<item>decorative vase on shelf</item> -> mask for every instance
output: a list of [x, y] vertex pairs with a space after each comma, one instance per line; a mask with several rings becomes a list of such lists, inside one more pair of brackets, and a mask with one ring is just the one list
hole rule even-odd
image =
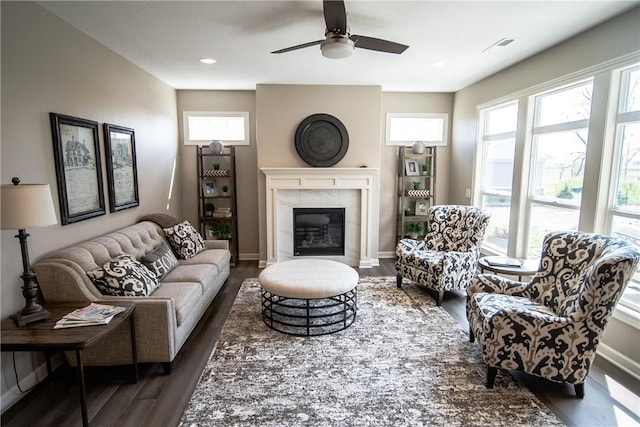
[[211, 141], [209, 145], [209, 150], [212, 154], [217, 155], [222, 154], [223, 149], [224, 147], [221, 141], [217, 140], [215, 141]]
[[425, 152], [426, 148], [425, 144], [421, 141], [416, 141], [413, 145], [413, 153], [416, 154], [422, 154]]

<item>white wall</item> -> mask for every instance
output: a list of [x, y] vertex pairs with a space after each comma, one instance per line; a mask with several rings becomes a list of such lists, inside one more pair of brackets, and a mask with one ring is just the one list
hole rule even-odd
[[[633, 54], [640, 60], [640, 8], [636, 8], [626, 13], [522, 62], [472, 85], [456, 93], [454, 100], [454, 114], [451, 153], [449, 199], [450, 203], [466, 203], [465, 189], [472, 187], [472, 173], [476, 140], [477, 116], [477, 106], [580, 71], [617, 58]], [[617, 363], [625, 363], [638, 371], [640, 367], [640, 332], [638, 328], [614, 318], [606, 330], [604, 342], [611, 347], [610, 353], [618, 357]]]
[[[179, 216], [181, 212], [179, 197], [179, 169], [175, 175], [174, 194], [169, 193], [174, 177], [172, 173], [178, 156], [176, 98], [174, 90], [33, 3], [21, 2], [1, 2], [1, 76], [1, 182], [8, 185], [12, 176], [19, 176], [24, 183], [49, 183], [52, 189], [54, 202], [57, 208], [57, 192], [49, 111], [135, 129], [140, 203], [139, 207], [101, 216], [74, 224], [29, 230], [29, 250], [32, 262], [48, 252], [136, 222], [138, 218], [148, 213], [161, 212]], [[3, 320], [25, 305], [20, 291], [21, 257], [15, 230], [2, 230], [1, 235], [1, 300], [0, 315]], [[23, 389], [42, 378], [44, 358], [38, 353], [19, 353], [16, 358]], [[1, 374], [2, 411], [20, 397], [16, 388], [11, 359], [3, 353]], [[101, 140], [103, 179], [106, 199], [106, 165], [104, 161], [104, 146]]]

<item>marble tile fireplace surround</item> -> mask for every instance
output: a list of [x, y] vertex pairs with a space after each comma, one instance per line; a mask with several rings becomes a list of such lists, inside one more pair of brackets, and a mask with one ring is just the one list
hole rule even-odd
[[318, 256], [318, 258], [330, 259], [361, 268], [370, 268], [379, 265], [378, 254], [379, 196], [379, 170], [371, 168], [261, 168], [266, 178], [266, 217], [267, 257], [266, 266], [282, 261], [300, 258], [293, 255], [293, 208], [336, 207], [345, 208], [345, 256]]

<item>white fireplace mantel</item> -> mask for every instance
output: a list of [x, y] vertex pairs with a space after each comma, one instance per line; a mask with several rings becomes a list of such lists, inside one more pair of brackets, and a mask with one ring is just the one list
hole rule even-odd
[[360, 268], [368, 268], [380, 265], [377, 257], [378, 245], [377, 241], [379, 222], [379, 170], [372, 168], [260, 168], [266, 177], [266, 223], [267, 245], [267, 266], [283, 260], [278, 260], [278, 240], [277, 236], [278, 212], [278, 192], [282, 190], [359, 190], [360, 196], [360, 238], [358, 259]]

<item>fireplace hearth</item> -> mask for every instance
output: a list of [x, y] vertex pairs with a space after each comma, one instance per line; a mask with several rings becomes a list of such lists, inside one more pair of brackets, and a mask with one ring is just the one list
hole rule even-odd
[[293, 256], [345, 255], [345, 208], [293, 208], [293, 226], [294, 232], [293, 247]]

